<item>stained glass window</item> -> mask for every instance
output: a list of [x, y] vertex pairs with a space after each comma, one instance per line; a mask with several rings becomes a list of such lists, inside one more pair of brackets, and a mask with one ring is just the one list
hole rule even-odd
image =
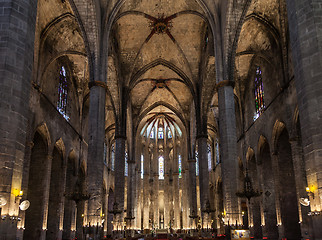
[[114, 171], [115, 163], [115, 144], [112, 144], [111, 155], [111, 170]]
[[164, 159], [161, 155], [159, 158], [159, 179], [164, 179]]
[[208, 171], [211, 171], [212, 169], [212, 159], [211, 148], [210, 144], [208, 144], [207, 149], [208, 163]]
[[141, 179], [143, 179], [144, 173], [144, 157], [145, 156], [141, 155]]
[[199, 174], [199, 160], [198, 151], [195, 152], [196, 166], [196, 176], [200, 175]]
[[171, 139], [172, 137], [171, 131], [168, 127], [168, 138]]
[[128, 176], [128, 154], [126, 150], [125, 155], [125, 176]]
[[104, 141], [104, 153], [103, 160], [106, 165], [107, 163], [107, 145]]
[[163, 128], [160, 127], [158, 130], [158, 139], [163, 139], [164, 137]]
[[217, 140], [215, 144], [216, 159], [216, 164], [219, 164], [220, 162], [219, 146], [218, 140]]
[[150, 138], [153, 139], [154, 137], [154, 128], [153, 128], [150, 133]]
[[256, 120], [264, 110], [265, 109], [264, 98], [264, 92], [262, 78], [262, 72], [259, 66], [256, 68], [255, 83], [255, 107], [256, 111], [254, 119]]
[[57, 109], [60, 113], [67, 121], [69, 120], [69, 116], [67, 114], [67, 97], [68, 91], [67, 78], [67, 74], [64, 66], [61, 66], [59, 77], [58, 96]]
[[182, 178], [182, 161], [180, 153], [178, 156], [178, 160], [179, 172], [179, 178]]

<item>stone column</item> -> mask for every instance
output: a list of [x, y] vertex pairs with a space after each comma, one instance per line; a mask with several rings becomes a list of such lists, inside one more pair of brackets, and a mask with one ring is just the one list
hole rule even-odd
[[164, 228], [167, 229], [171, 226], [169, 226], [170, 216], [170, 203], [169, 205], [170, 198], [169, 194], [170, 188], [169, 189], [170, 181], [170, 164], [171, 166], [169, 152], [170, 151], [170, 147], [168, 146], [165, 150], [165, 155], [164, 153], [165, 161], [165, 170], [164, 189]]
[[154, 219], [154, 223], [156, 228], [159, 228], [159, 160], [159, 154], [157, 145], [156, 144], [154, 151], [154, 155], [153, 170], [154, 175], [153, 178], [153, 198], [154, 206], [153, 204]]
[[290, 141], [292, 153], [293, 165], [295, 177], [296, 186], [297, 194], [297, 198], [299, 213], [299, 217], [301, 224], [300, 223], [301, 228], [301, 232], [302, 236], [306, 239], [308, 239], [312, 238], [313, 232], [311, 219], [308, 215], [309, 211], [309, 207], [301, 205], [299, 202], [300, 197], [301, 198], [307, 198], [306, 185], [307, 185], [306, 181], [305, 170], [305, 164], [304, 164], [302, 148], [298, 139], [291, 139]]
[[[320, 130], [322, 125], [322, 120], [321, 116], [322, 112], [321, 104], [322, 100], [322, 41], [321, 26], [322, 22], [321, 15], [322, 7], [321, 0], [287, 0], [288, 22], [289, 26], [290, 40], [292, 51], [292, 57], [294, 66], [295, 84], [296, 88], [301, 126], [302, 142], [308, 185], [314, 193], [315, 198], [310, 205], [311, 211], [322, 211], [322, 205], [322, 131]], [[312, 217], [316, 239], [322, 238], [322, 216], [318, 217]]]
[[[190, 204], [190, 213], [189, 213], [191, 217], [197, 216], [197, 203], [196, 184], [196, 160], [194, 159], [190, 159], [188, 160], [189, 166], [189, 186]], [[190, 228], [196, 228], [196, 223], [197, 219], [191, 218], [190, 224]]]
[[75, 234], [77, 239], [83, 240], [84, 239], [83, 232], [84, 217], [85, 203], [84, 201], [81, 201], [76, 204], [76, 232]]
[[[90, 198], [88, 201], [87, 220], [87, 225], [94, 226], [101, 225], [101, 219], [102, 199], [103, 191], [102, 193], [104, 163], [103, 159], [104, 155], [105, 114], [105, 98], [106, 94], [105, 87], [105, 83], [96, 81], [89, 83], [90, 91], [89, 123], [88, 131], [89, 135], [88, 155], [87, 164], [87, 187]], [[99, 239], [100, 237], [98, 233], [94, 233], [90, 236], [95, 239]]]
[[149, 229], [149, 213], [150, 193], [149, 188], [150, 168], [150, 156], [148, 146], [144, 146], [144, 167], [143, 186], [143, 229]]
[[[274, 193], [272, 193], [272, 197], [275, 197], [275, 206], [276, 216], [279, 234], [279, 237], [285, 236], [284, 232], [284, 225], [282, 224], [281, 209], [281, 201], [280, 203], [281, 195], [281, 190], [280, 181], [281, 183], [280, 176], [276, 173], [279, 173], [280, 172], [278, 164], [278, 157], [277, 152], [272, 152], [271, 158], [272, 160], [272, 164], [274, 184]], [[270, 237], [273, 235], [269, 236]]]
[[[0, 36], [2, 36], [1, 41], [0, 72], [1, 79], [0, 84], [0, 116], [1, 118], [0, 125], [1, 147], [0, 152], [1, 156], [0, 181], [0, 191], [2, 196], [7, 200], [7, 204], [1, 208], [1, 215], [19, 216], [19, 201], [16, 201], [15, 192], [20, 192], [22, 179], [27, 127], [29, 114], [29, 104], [34, 47], [35, 28], [37, 9], [37, 0], [6, 0], [0, 2], [1, 22]], [[8, 227], [0, 228], [0, 238], [11, 240], [16, 239], [17, 221], [11, 221]]]
[[220, 148], [222, 164], [223, 192], [224, 198], [224, 208], [227, 214], [226, 215], [228, 218], [230, 223], [235, 223], [239, 220], [239, 215], [238, 200], [236, 195], [237, 189], [237, 169], [238, 165], [237, 158], [237, 148], [236, 125], [234, 93], [233, 87], [230, 85], [228, 80], [224, 80], [226, 81], [221, 81], [218, 85], [219, 113], [219, 122], [220, 144]]
[[[189, 228], [189, 212], [188, 210], [189, 206], [188, 195], [188, 187], [187, 180], [188, 178], [187, 169], [182, 168], [185, 170], [182, 170], [182, 177], [180, 181], [180, 189], [182, 189], [182, 196], [181, 201], [183, 211], [182, 215], [183, 225], [183, 229], [185, 229]], [[182, 158], [182, 162], [184, 162], [184, 158]]]
[[207, 227], [208, 216], [206, 215], [208, 214], [203, 211], [206, 209], [206, 204], [208, 200], [209, 202], [209, 180], [208, 163], [207, 142], [208, 138], [206, 134], [205, 136], [198, 136], [197, 139], [198, 148], [199, 164], [199, 175], [200, 195], [201, 216], [202, 222], [202, 227], [205, 228]]
[[141, 138], [137, 136], [136, 143], [136, 149], [134, 154], [135, 156], [135, 179], [136, 183], [134, 184], [135, 188], [134, 193], [135, 198], [133, 202], [134, 204], [133, 208], [134, 218], [135, 216], [134, 223], [134, 228], [137, 229], [141, 229], [141, 192], [142, 188], [141, 173], [141, 161], [142, 149], [142, 145]]
[[125, 136], [116, 136], [115, 139], [116, 144], [115, 155], [115, 187], [115, 200], [118, 206], [118, 210], [122, 211], [120, 214], [116, 215], [116, 223], [119, 229], [119, 230], [123, 230], [124, 213], [125, 189], [124, 190], [125, 182], [125, 175], [124, 177], [125, 171], [125, 144], [126, 140]]
[[141, 195], [142, 189], [141, 170], [141, 161], [140, 159], [140, 164], [138, 164], [138, 169], [136, 174], [136, 178], [137, 184], [135, 195], [136, 193], [136, 198], [134, 207], [135, 215], [135, 220], [134, 218], [135, 225], [135, 229], [140, 229], [142, 228], [141, 224], [142, 212], [142, 193]]
[[173, 190], [174, 211], [174, 224], [173, 228], [176, 229], [180, 229], [180, 214], [181, 210], [180, 208], [179, 189], [179, 174], [178, 157], [179, 147], [176, 142], [176, 144], [174, 146], [173, 166]]
[[127, 229], [133, 229], [134, 227], [134, 219], [129, 219], [135, 217], [134, 211], [135, 209], [134, 204], [136, 192], [136, 180], [135, 161], [133, 160], [128, 160], [128, 172], [127, 197], [127, 218], [126, 223]]

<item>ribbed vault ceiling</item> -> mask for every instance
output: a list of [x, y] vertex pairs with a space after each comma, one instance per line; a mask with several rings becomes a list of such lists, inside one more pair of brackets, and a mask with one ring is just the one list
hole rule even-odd
[[133, 108], [133, 114], [145, 120], [142, 113], [149, 115], [149, 112], [156, 111], [152, 106], [158, 103], [166, 103], [176, 111], [174, 112], [167, 107], [164, 107], [159, 111], [170, 112], [188, 117], [189, 115], [191, 104], [196, 92], [196, 84], [199, 80], [202, 51], [204, 47], [207, 24], [201, 9], [195, 0], [178, 0], [174, 1], [164, 0], [143, 0], [139, 1], [126, 1], [117, 15], [113, 30], [117, 39], [118, 51], [122, 80], [125, 86], [129, 86], [131, 103]]

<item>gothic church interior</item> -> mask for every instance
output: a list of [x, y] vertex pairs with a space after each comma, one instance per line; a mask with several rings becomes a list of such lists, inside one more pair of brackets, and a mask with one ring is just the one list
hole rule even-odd
[[0, 239], [36, 240], [41, 239], [99, 239], [151, 237], [160, 234], [181, 238], [230, 238], [231, 231], [237, 230], [254, 239], [322, 239], [322, 33], [322, 0], [37, 0], [5, 0], [0, 3], [0, 73], [1, 79], [0, 122]]

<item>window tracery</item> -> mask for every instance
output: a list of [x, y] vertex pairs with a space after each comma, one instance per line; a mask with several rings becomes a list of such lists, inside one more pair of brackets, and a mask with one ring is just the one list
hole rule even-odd
[[64, 118], [65, 118], [68, 122], [70, 118], [69, 117], [67, 114], [67, 97], [68, 92], [67, 75], [66, 70], [64, 66], [61, 66], [59, 74], [58, 96], [57, 107], [57, 109]]
[[263, 112], [265, 108], [264, 99], [264, 93], [262, 77], [262, 72], [260, 67], [258, 65], [256, 69], [255, 82], [255, 108], [256, 112], [254, 118], [255, 121]]

